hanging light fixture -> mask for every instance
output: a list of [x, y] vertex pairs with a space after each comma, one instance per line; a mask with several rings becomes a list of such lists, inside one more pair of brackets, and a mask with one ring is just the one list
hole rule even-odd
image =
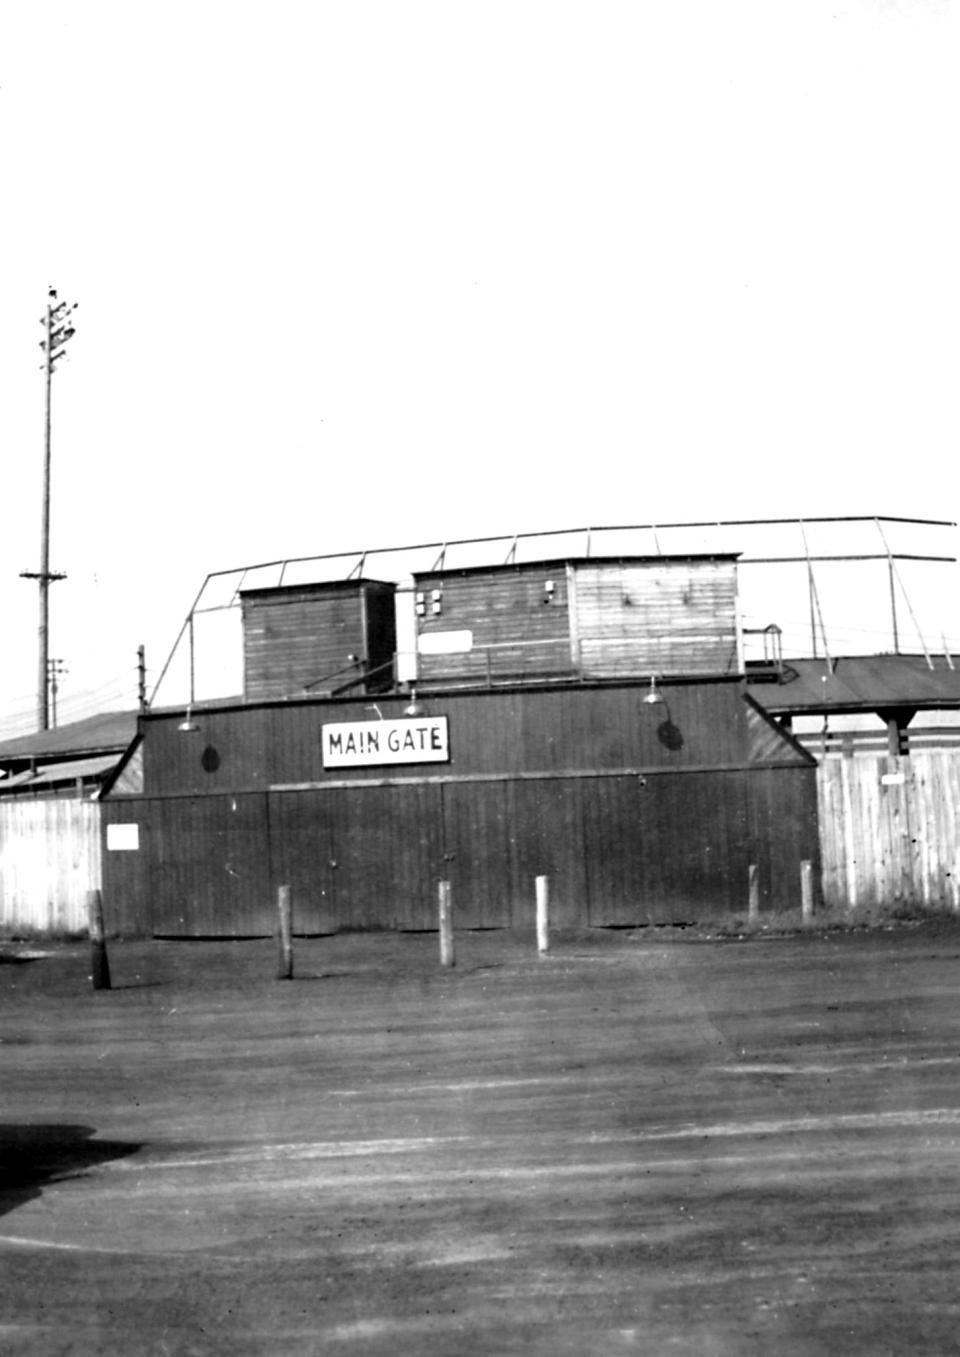
[[425, 714], [425, 709], [422, 704], [417, 701], [416, 688], [412, 686], [411, 691], [411, 701], [404, 709], [404, 715], [408, 717], [417, 717]]
[[657, 705], [664, 703], [664, 698], [657, 688], [656, 683], [656, 676], [650, 675], [650, 689], [643, 698], [643, 702], [648, 705]]
[[201, 727], [192, 719], [191, 712], [191, 707], [189, 703], [186, 709], [185, 718], [177, 727], [179, 733], [197, 733]]

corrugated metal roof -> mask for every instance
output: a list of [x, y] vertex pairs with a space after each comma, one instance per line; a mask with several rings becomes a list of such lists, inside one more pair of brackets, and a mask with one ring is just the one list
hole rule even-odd
[[53, 758], [68, 756], [72, 754], [92, 754], [112, 750], [124, 750], [133, 738], [137, 728], [137, 710], [99, 714], [81, 721], [62, 725], [54, 729], [15, 737], [0, 743], [0, 761], [38, 757]]
[[749, 683], [748, 690], [758, 703], [770, 713], [781, 714], [810, 712], [873, 711], [885, 708], [908, 707], [919, 709], [941, 709], [960, 708], [960, 668], [951, 668], [946, 655], [932, 656], [932, 669], [924, 656], [893, 654], [838, 658], [829, 663], [824, 659], [795, 659], [783, 661], [783, 679], [778, 682]]

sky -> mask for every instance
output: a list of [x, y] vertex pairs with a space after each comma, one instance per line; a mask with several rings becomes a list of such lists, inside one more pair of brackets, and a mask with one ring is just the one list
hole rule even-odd
[[[41, 324], [49, 286], [78, 308], [67, 358], [53, 376], [51, 568], [68, 576], [51, 586], [50, 656], [62, 660], [58, 720], [136, 705], [137, 646], [145, 645], [151, 691], [207, 573], [280, 558], [599, 525], [856, 515], [955, 520], [957, 513], [960, 225], [955, 129], [960, 125], [960, 7], [948, 0], [482, 0], [270, 0], [167, 0], [167, 4], [7, 0], [0, 12], [0, 296], [0, 442], [5, 467], [0, 577], [5, 622], [0, 684], [0, 736], [36, 726], [38, 587], [19, 572], [39, 569], [43, 444]], [[956, 567], [902, 567], [904, 648], [960, 648]], [[887, 604], [883, 565], [836, 585], [821, 572], [818, 597], [835, 649], [881, 646], [864, 621], [866, 594]], [[808, 596], [755, 567], [768, 598], [745, 598], [746, 622], [809, 627]], [[956, 531], [891, 529], [890, 549], [957, 555]], [[203, 682], [236, 692], [237, 634], [211, 644]], [[182, 663], [156, 694], [159, 703], [183, 700]], [[827, 544], [858, 551], [859, 528]], [[747, 532], [723, 545], [752, 551]]]

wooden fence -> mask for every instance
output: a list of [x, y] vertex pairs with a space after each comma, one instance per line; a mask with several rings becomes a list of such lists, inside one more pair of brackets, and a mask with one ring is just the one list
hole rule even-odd
[[906, 903], [960, 909], [960, 749], [947, 749], [934, 752], [917, 752], [908, 757], [827, 759], [818, 768], [818, 783], [823, 903], [838, 907]]
[[10, 799], [0, 800], [0, 934], [35, 933], [76, 933], [87, 929], [87, 892], [101, 886], [100, 818], [100, 803], [77, 799]]
[[[817, 769], [823, 904], [840, 908], [886, 904], [920, 904], [960, 911], [960, 749], [943, 749], [902, 757], [827, 759]], [[84, 932], [87, 892], [101, 887], [100, 803], [75, 799], [11, 800], [0, 800], [0, 934]]]

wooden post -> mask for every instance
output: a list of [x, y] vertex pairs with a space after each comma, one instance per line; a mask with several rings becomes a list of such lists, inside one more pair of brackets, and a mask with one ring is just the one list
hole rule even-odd
[[293, 979], [293, 954], [292, 933], [293, 929], [292, 910], [292, 893], [289, 885], [281, 885], [278, 889], [278, 944], [277, 979]]
[[94, 990], [111, 990], [111, 980], [104, 933], [104, 926], [101, 890], [90, 890], [87, 894], [88, 918], [89, 933], [91, 945], [92, 983]]
[[759, 873], [757, 864], [750, 863], [748, 869], [748, 920], [755, 923], [759, 916]]
[[886, 716], [887, 734], [887, 753], [889, 758], [896, 758], [900, 756], [901, 752], [902, 737], [899, 719], [897, 715]]
[[549, 881], [547, 876], [538, 875], [535, 882], [536, 896], [536, 926], [538, 951], [541, 956], [549, 951]]
[[451, 885], [449, 881], [441, 880], [439, 884], [439, 919], [440, 951], [441, 967], [452, 968], [455, 964], [451, 895]]
[[801, 900], [802, 922], [807, 923], [812, 922], [813, 912], [813, 878], [812, 863], [808, 860], [802, 860], [801, 865]]

